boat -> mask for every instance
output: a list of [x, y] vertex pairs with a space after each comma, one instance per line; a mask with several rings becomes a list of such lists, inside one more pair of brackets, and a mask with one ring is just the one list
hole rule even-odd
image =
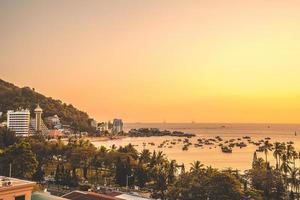
[[223, 153], [232, 153], [232, 149], [230, 147], [226, 146], [222, 146], [221, 148]]
[[187, 151], [188, 150], [188, 146], [186, 144], [182, 149], [183, 151]]

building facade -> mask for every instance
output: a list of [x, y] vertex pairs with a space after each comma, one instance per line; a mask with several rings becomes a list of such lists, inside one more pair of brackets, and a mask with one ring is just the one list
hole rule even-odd
[[35, 114], [35, 125], [36, 131], [41, 131], [42, 118], [42, 114], [43, 110], [40, 108], [39, 104], [38, 104], [36, 109], [34, 110]]
[[113, 122], [112, 129], [112, 133], [117, 134], [123, 132], [123, 123], [121, 119], [114, 119]]
[[35, 184], [34, 182], [26, 181], [18, 179], [5, 177], [0, 176], [0, 199], [3, 200], [31, 200], [32, 191]]
[[35, 117], [36, 118], [31, 118], [30, 122], [29, 133], [30, 135], [38, 133], [40, 134], [47, 135], [49, 131], [42, 118], [42, 115], [43, 111], [39, 105], [38, 104], [35, 110], [34, 109]]
[[97, 129], [98, 123], [97, 121], [93, 119], [91, 122], [91, 126], [95, 128], [96, 129]]
[[7, 126], [9, 129], [10, 130], [14, 132], [18, 135], [27, 136], [29, 132], [30, 118], [30, 111], [26, 109], [21, 109], [23, 110], [12, 111], [14, 110], [9, 110], [7, 113]]
[[57, 115], [53, 115], [53, 116], [46, 117], [45, 120], [45, 121], [47, 124], [48, 125], [52, 128], [57, 129], [61, 129], [62, 127], [62, 125], [60, 119]]

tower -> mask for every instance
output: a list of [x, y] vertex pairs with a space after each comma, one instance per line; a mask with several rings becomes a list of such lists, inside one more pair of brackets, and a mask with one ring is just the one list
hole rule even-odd
[[37, 131], [41, 131], [42, 118], [41, 117], [43, 111], [40, 107], [39, 104], [38, 104], [36, 109], [34, 110], [35, 114], [35, 130]]

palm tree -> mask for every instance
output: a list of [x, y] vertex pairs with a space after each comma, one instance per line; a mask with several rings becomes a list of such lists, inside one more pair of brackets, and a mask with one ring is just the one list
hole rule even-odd
[[299, 170], [296, 168], [295, 168], [291, 170], [290, 175], [289, 182], [291, 185], [291, 191], [294, 191], [294, 189], [297, 189], [299, 185], [298, 174], [299, 174]]
[[114, 143], [111, 147], [110, 151], [113, 152], [115, 152], [117, 149], [117, 147]]
[[172, 184], [174, 181], [178, 170], [177, 167], [178, 167], [176, 161], [174, 160], [169, 161], [171, 162], [167, 162], [165, 168], [167, 169], [168, 179], [168, 184]]
[[217, 172], [217, 169], [213, 168], [212, 166], [208, 166], [205, 171], [208, 176], [209, 174], [209, 176]]
[[165, 162], [166, 160], [165, 154], [161, 151], [159, 151], [156, 156], [156, 160], [157, 164], [161, 164]]
[[281, 167], [280, 165], [280, 169], [283, 173], [284, 172], [285, 181], [286, 191], [288, 187], [287, 175], [291, 170], [291, 168], [289, 164], [290, 164], [290, 160], [289, 160], [287, 155], [285, 154], [283, 154], [281, 158], [282, 162]]
[[289, 164], [290, 164], [290, 161], [287, 155], [285, 154], [283, 154], [281, 158], [282, 162], [281, 167], [280, 165], [280, 170], [286, 174], [290, 172], [291, 170], [291, 168]]
[[168, 184], [168, 173], [166, 169], [163, 165], [156, 165], [153, 170], [155, 175], [153, 178], [155, 183], [153, 188], [153, 192], [152, 196], [155, 198], [164, 200], [167, 198], [165, 197]]
[[142, 162], [149, 162], [151, 158], [151, 152], [147, 149], [143, 149], [141, 153], [140, 152], [139, 160]]
[[275, 142], [274, 145], [274, 150], [273, 155], [276, 160], [276, 168], [278, 171], [280, 164], [280, 157], [282, 156], [283, 150], [283, 145], [279, 142]]
[[265, 161], [261, 158], [257, 158], [255, 162], [253, 164], [253, 168], [262, 168], [266, 167], [266, 165]]
[[295, 151], [292, 152], [293, 166], [294, 170], [296, 167], [296, 159], [298, 159], [298, 153]]
[[293, 155], [295, 150], [293, 145], [289, 143], [288, 143], [287, 147], [286, 152], [287, 157], [289, 160], [293, 158]]
[[272, 146], [274, 146], [270, 143], [269, 142], [267, 139], [266, 141], [264, 141], [263, 147], [265, 155], [266, 161], [266, 165], [268, 163], [267, 158], [268, 152], [272, 150]]
[[192, 163], [191, 164], [190, 172], [197, 174], [199, 174], [203, 169], [204, 165], [199, 161], [195, 161]]
[[298, 158], [300, 162], [300, 150], [298, 153]]

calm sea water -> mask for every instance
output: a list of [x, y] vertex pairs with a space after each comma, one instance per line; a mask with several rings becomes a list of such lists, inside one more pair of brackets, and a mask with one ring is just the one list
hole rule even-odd
[[[168, 145], [164, 148], [158, 148], [158, 145], [165, 140], [169, 140], [171, 141], [178, 138], [165, 136], [167, 137], [154, 137], [132, 138], [127, 138], [103, 142], [93, 142], [97, 146], [104, 146], [109, 147], [114, 144], [118, 146], [132, 143], [140, 151], [145, 148], [152, 150], [160, 150], [164, 152], [169, 159], [174, 159], [179, 163], [184, 163], [188, 168], [194, 160], [199, 160], [206, 166], [212, 166], [221, 169], [231, 168], [235, 169], [244, 170], [251, 168], [253, 154], [257, 147], [251, 144], [246, 147], [241, 149], [236, 147], [233, 149], [233, 153], [229, 154], [223, 153], [217, 145], [205, 146], [202, 148], [190, 146], [188, 151], [182, 151], [183, 143], [178, 143], [175, 145]], [[241, 138], [244, 136], [250, 136], [255, 141], [269, 137], [270, 137], [272, 142], [276, 141], [283, 142], [293, 141], [297, 151], [300, 151], [300, 124], [225, 124], [183, 123], [146, 123], [134, 123], [132, 124], [125, 124], [124, 129], [127, 131], [133, 128], [158, 128], [162, 130], [179, 131], [196, 134], [196, 137], [189, 140], [193, 143], [197, 143], [197, 139], [202, 138], [214, 138], [215, 136], [219, 136], [225, 140]], [[269, 158], [273, 164], [275, 163], [271, 152], [269, 154]], [[258, 155], [264, 158], [264, 154], [258, 152]], [[144, 142], [148, 143], [145, 147], [143, 145]], [[153, 142], [155, 145], [150, 145], [149, 142]], [[295, 132], [298, 133], [295, 137]]]

